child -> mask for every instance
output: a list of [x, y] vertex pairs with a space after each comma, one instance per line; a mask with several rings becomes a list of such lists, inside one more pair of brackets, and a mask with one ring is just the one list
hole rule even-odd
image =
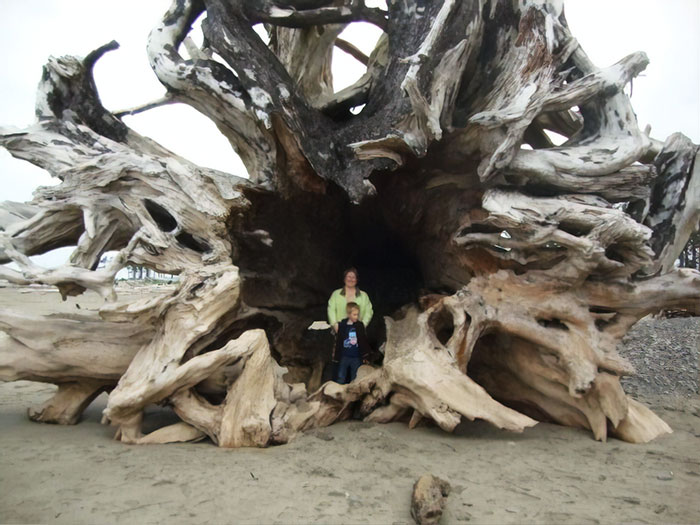
[[358, 368], [364, 363], [368, 362], [370, 350], [365, 331], [365, 325], [359, 320], [360, 314], [360, 308], [355, 302], [349, 302], [346, 308], [347, 318], [339, 322], [335, 346], [332, 359], [334, 363], [337, 363], [336, 382], [340, 384], [347, 384], [355, 379]]

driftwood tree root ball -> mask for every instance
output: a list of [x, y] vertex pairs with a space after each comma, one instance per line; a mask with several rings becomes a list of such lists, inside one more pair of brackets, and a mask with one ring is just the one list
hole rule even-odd
[[[42, 167], [62, 182], [37, 189], [31, 202], [1, 204], [0, 259], [20, 268], [0, 267], [0, 277], [21, 285], [40, 283], [56, 286], [64, 298], [92, 290], [105, 299], [99, 315], [29, 316], [1, 310], [0, 379], [41, 381], [60, 385], [56, 396], [28, 414], [36, 421], [72, 424], [99, 392], [110, 392], [103, 421], [116, 427], [116, 438], [129, 443], [192, 441], [206, 437], [225, 448], [286, 443], [299, 432], [356, 416], [371, 421], [430, 421], [449, 432], [463, 419], [480, 419], [518, 433], [542, 420], [589, 429], [598, 441], [611, 436], [640, 443], [672, 431], [659, 417], [624, 394], [619, 378], [635, 372], [615, 348], [636, 320], [663, 308], [683, 308], [700, 313], [700, 272], [674, 268], [675, 260], [700, 219], [700, 166], [697, 146], [679, 133], [659, 142], [640, 130], [624, 87], [648, 65], [645, 53], [637, 52], [602, 70], [592, 63], [569, 30], [560, 1], [453, 0], [388, 2], [388, 10], [366, 7], [362, 1], [270, 1], [176, 0], [147, 39], [149, 63], [167, 92], [164, 102], [188, 104], [213, 121], [246, 165], [249, 179], [197, 166], [133, 130], [101, 104], [91, 72], [98, 59], [119, 46], [114, 41], [82, 57], [51, 58], [45, 66], [36, 101], [37, 122], [23, 130], [0, 128], [0, 144], [16, 157]], [[344, 267], [356, 265], [386, 327], [384, 359], [347, 386], [319, 380], [328, 347], [306, 329], [324, 316], [326, 300]], [[118, 301], [113, 278], [127, 263], [179, 275], [178, 289], [172, 294], [126, 304]], [[334, 93], [330, 68], [334, 45], [349, 51], [366, 65], [366, 74], [350, 87]], [[337, 36], [348, 23], [372, 23], [384, 32], [368, 57]], [[145, 406], [170, 404], [182, 422], [146, 435], [141, 432]], [[61, 246], [76, 246], [68, 263], [54, 270], [41, 267], [29, 258]], [[200, 48], [187, 35], [198, 18], [206, 38]], [[105, 268], [96, 268], [107, 250], [117, 254]], [[269, 43], [252, 29], [258, 23], [267, 27]], [[567, 138], [554, 146], [548, 131]]]

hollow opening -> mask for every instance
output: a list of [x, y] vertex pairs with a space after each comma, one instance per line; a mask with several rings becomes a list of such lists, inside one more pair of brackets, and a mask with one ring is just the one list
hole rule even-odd
[[553, 418], [536, 403], [540, 395], [527, 384], [528, 371], [521, 378], [518, 373], [522, 362], [544, 361], [549, 366], [558, 367], [557, 356], [543, 354], [540, 349], [528, 341], [500, 331], [491, 331], [482, 335], [475, 345], [467, 369], [467, 375], [486, 390], [492, 398], [506, 406], [539, 421], [553, 422]]
[[590, 228], [584, 226], [579, 224], [563, 222], [559, 224], [558, 228], [563, 231], [577, 237], [582, 237], [590, 233]]
[[568, 326], [563, 322], [559, 319], [555, 318], [549, 319], [539, 318], [541, 319], [537, 319], [538, 324], [546, 328], [550, 328], [567, 331], [569, 330]]
[[338, 36], [333, 52], [332, 62], [333, 90], [337, 92], [352, 85], [368, 71], [365, 62], [375, 48], [382, 33], [381, 29], [369, 23], [363, 22], [355, 22], [347, 25]]
[[621, 246], [616, 244], [612, 244], [606, 248], [605, 253], [606, 258], [613, 261], [624, 263], [624, 258], [621, 252]]
[[[263, 329], [269, 341], [273, 341], [281, 326], [280, 322], [273, 317], [262, 314], [256, 314], [249, 317], [231, 320], [225, 316], [219, 321], [217, 328], [192, 345], [188, 351], [184, 354], [180, 362], [182, 364], [191, 359], [195, 354], [200, 355], [221, 349], [230, 341], [238, 338], [246, 331], [256, 329]], [[226, 392], [226, 385], [234, 380], [237, 375], [243, 370], [240, 362], [236, 361], [221, 369], [215, 374], [196, 386], [197, 391], [205, 397], [211, 404], [218, 405], [224, 402]], [[271, 345], [272, 356], [279, 364], [282, 360], [279, 352]]]
[[144, 199], [145, 207], [149, 214], [161, 231], [165, 232], [169, 232], [173, 230], [177, 227], [177, 221], [163, 206], [149, 199]]
[[505, 238], [510, 238], [503, 236], [504, 229], [494, 226], [487, 224], [483, 224], [475, 223], [468, 227], [461, 230], [458, 236], [463, 236], [474, 233], [493, 234], [497, 234]]
[[337, 188], [330, 186], [325, 194], [319, 195], [303, 191], [287, 199], [271, 193], [251, 192], [245, 196], [251, 201], [250, 211], [244, 216], [232, 217], [229, 226], [235, 248], [231, 258], [241, 271], [241, 299], [250, 307], [271, 311], [284, 321], [284, 336], [279, 337], [280, 343], [287, 346], [277, 348], [283, 366], [305, 368], [307, 376], [317, 372], [318, 362], [330, 361], [333, 339], [329, 330], [307, 330], [314, 322], [327, 320], [327, 302], [333, 291], [343, 287], [343, 271], [353, 266], [358, 272], [358, 288], [369, 295], [373, 309], [373, 317], [367, 328], [367, 336], [373, 351], [371, 361], [378, 365], [382, 358], [379, 348], [386, 338], [383, 317], [391, 315], [404, 305], [415, 302], [426, 292], [420, 265], [413, 251], [412, 239], [401, 236], [385, 219], [383, 205], [376, 199], [357, 205], [350, 204], [344, 194]]
[[598, 331], [602, 332], [606, 330], [606, 328], [615, 322], [615, 317], [614, 317], [610, 319], [596, 319], [594, 323]]
[[596, 306], [591, 306], [587, 309], [592, 313], [598, 313], [603, 314], [612, 313], [616, 313], [616, 310], [612, 309], [612, 308]]
[[444, 347], [453, 335], [455, 329], [452, 315], [450, 313], [446, 308], [440, 308], [431, 314], [428, 320], [428, 324], [437, 338]]
[[368, 334], [371, 340], [379, 345], [385, 339], [383, 317], [390, 315], [406, 304], [416, 302], [419, 297], [419, 292], [423, 287], [423, 280], [418, 264], [402, 241], [394, 236], [388, 231], [373, 227], [371, 223], [366, 225], [370, 229], [359, 233], [366, 238], [366, 242], [358, 244], [356, 251], [350, 255], [350, 265], [357, 268], [359, 275], [359, 286], [368, 292], [373, 304], [374, 314], [373, 321], [368, 328]]
[[211, 248], [208, 243], [200, 238], [193, 235], [187, 232], [183, 231], [175, 237], [179, 244], [185, 247], [195, 251], [199, 253], [206, 253], [211, 251]]

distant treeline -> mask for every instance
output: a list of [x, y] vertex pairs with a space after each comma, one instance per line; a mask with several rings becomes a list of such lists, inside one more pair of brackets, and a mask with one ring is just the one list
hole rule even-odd
[[686, 246], [679, 256], [679, 265], [682, 267], [692, 268], [700, 271], [700, 231], [696, 231], [690, 238]]
[[177, 280], [180, 278], [171, 274], [158, 272], [152, 269], [143, 267], [142, 266], [128, 265], [127, 270], [128, 273], [127, 280], [153, 280], [168, 281]]

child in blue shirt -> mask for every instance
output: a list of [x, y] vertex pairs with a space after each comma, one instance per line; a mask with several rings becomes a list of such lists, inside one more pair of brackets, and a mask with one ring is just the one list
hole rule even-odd
[[348, 302], [346, 309], [348, 317], [339, 322], [337, 335], [332, 361], [338, 365], [335, 380], [338, 384], [347, 384], [355, 379], [357, 371], [362, 364], [368, 362], [369, 356], [371, 350], [367, 340], [364, 324], [359, 320], [360, 314], [360, 308], [355, 302]]

